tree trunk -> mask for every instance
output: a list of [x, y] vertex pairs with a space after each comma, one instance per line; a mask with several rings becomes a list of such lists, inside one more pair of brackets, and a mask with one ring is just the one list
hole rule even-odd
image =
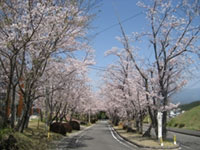
[[11, 87], [11, 82], [8, 83], [8, 84], [6, 96], [5, 109], [5, 113], [4, 118], [3, 125], [5, 128], [8, 124], [8, 121], [10, 113], [10, 101]]
[[166, 125], [167, 127], [167, 111], [165, 111], [163, 112], [162, 123], [162, 133], [163, 139], [166, 139], [167, 135], [167, 130]]
[[28, 112], [26, 111], [28, 110], [26, 110], [23, 116], [22, 122], [21, 125], [19, 132], [23, 133], [23, 132], [25, 128], [26, 121]]
[[117, 126], [119, 122], [119, 117], [116, 115], [115, 114], [113, 122], [114, 126]]
[[[151, 122], [151, 124], [154, 129], [156, 136], [157, 138], [158, 136], [158, 131], [157, 118], [157, 111], [155, 110], [153, 110], [153, 113], [150, 107], [148, 105], [148, 111], [150, 116]], [[149, 133], [150, 135], [150, 132]]]
[[8, 124], [8, 121], [10, 114], [11, 96], [12, 84], [13, 83], [14, 71], [16, 65], [15, 60], [16, 62], [16, 57], [11, 57], [10, 62], [9, 76], [7, 77], [9, 77], [8, 82], [7, 92], [6, 96], [5, 111], [4, 122], [4, 126], [5, 128]]
[[20, 130], [20, 131], [22, 134], [24, 130], [27, 126], [29, 121], [29, 115], [31, 106], [30, 108], [30, 102], [28, 101], [26, 105], [27, 105], [26, 108], [25, 112], [23, 116], [22, 122]]
[[[46, 87], [45, 92], [45, 107], [46, 105], [45, 116], [46, 124], [46, 128], [48, 127], [50, 122], [49, 118], [48, 114], [49, 116], [49, 101], [50, 103], [49, 98], [49, 91], [48, 87]], [[57, 121], [56, 120], [56, 122], [57, 122]], [[47, 130], [48, 129], [46, 129], [46, 130]]]
[[157, 110], [154, 110], [154, 120], [153, 125], [156, 136], [158, 139], [158, 127], [157, 114], [158, 113]]
[[23, 128], [27, 129], [29, 124], [30, 116], [30, 111], [27, 116], [27, 119], [25, 121], [25, 127]]
[[43, 120], [43, 113], [41, 109], [39, 113], [40, 115], [40, 119], [42, 123]]
[[14, 128], [15, 128], [16, 116], [16, 97], [15, 99], [16, 93], [16, 85], [14, 85], [13, 88], [12, 93], [13, 91], [12, 96], [12, 103], [11, 116], [11, 127]]
[[[21, 91], [19, 91], [19, 101], [17, 111], [17, 117], [20, 118], [22, 114], [24, 103], [24, 99], [23, 101], [24, 97]], [[22, 85], [21, 85], [23, 89], [24, 87], [23, 83]]]
[[135, 124], [134, 125], [136, 129], [136, 132], [139, 133], [139, 120], [137, 115], [135, 118]]
[[21, 112], [21, 114], [18, 118], [17, 126], [16, 127], [16, 131], [20, 131], [21, 129], [22, 119], [23, 121], [24, 108]]
[[141, 114], [139, 124], [139, 133], [142, 134], [143, 134], [143, 118]]
[[18, 122], [17, 129], [17, 131], [21, 132], [22, 134], [25, 128], [26, 128], [27, 122], [28, 120], [29, 122], [29, 116], [32, 104], [30, 98], [31, 97], [25, 96], [24, 97], [24, 102], [26, 102], [24, 105], [23, 112], [22, 110], [23, 113]]

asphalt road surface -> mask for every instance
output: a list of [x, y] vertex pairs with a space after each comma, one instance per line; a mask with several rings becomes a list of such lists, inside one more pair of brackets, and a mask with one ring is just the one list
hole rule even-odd
[[133, 145], [132, 144], [125, 141], [118, 136], [112, 129], [106, 121], [100, 121], [92, 127], [78, 135], [72, 138], [66, 138], [59, 143], [56, 149], [57, 150], [75, 150], [73, 149], [80, 150], [136, 150], [137, 148]]
[[[70, 138], [65, 138], [54, 146], [57, 146], [52, 150], [143, 150], [140, 148], [138, 148], [134, 145], [120, 138], [107, 122], [108, 121], [99, 121], [99, 122], [90, 128], [75, 136]], [[197, 137], [178, 133], [170, 132], [168, 132], [168, 137], [169, 139], [173, 139], [174, 134], [176, 135], [177, 139], [177, 143], [180, 144], [181, 148], [179, 149], [184, 150], [200, 150], [200, 137]], [[143, 127], [146, 128], [148, 127]]]
[[[181, 148], [179, 149], [184, 150], [200, 150], [200, 137], [192, 136], [184, 134], [172, 132], [170, 131], [168, 131], [167, 136], [167, 138], [173, 140], [174, 135], [176, 135], [177, 142], [180, 146]], [[145, 125], [144, 128], [145, 131], [147, 129], [147, 125]], [[155, 129], [152, 129], [152, 134], [154, 134], [153, 130]]]
[[172, 131], [168, 131], [168, 138], [173, 139], [173, 136], [176, 135], [177, 141], [177, 142], [181, 147], [182, 150], [200, 150], [200, 137], [197, 137], [183, 134], [171, 132]]

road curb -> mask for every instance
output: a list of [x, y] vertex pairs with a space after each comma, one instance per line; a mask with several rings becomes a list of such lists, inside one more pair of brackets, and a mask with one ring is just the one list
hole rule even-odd
[[96, 124], [92, 124], [91, 126], [84, 128], [84, 129], [74, 133], [73, 135], [73, 133], [68, 135], [65, 137], [63, 138], [70, 138], [78, 135], [91, 128]]
[[[171, 127], [167, 127], [167, 131], [169, 131], [182, 134], [187, 135], [193, 136], [200, 137], [200, 131], [196, 130], [183, 129]], [[149, 124], [144, 124], [147, 126], [149, 126]]]
[[119, 136], [123, 139], [131, 143], [132, 144], [133, 144], [140, 148], [156, 149], [178, 149], [181, 147], [177, 144], [176, 146], [170, 147], [164, 147], [166, 146], [160, 147], [162, 146], [158, 147], [150, 146], [145, 146], [132, 141], [120, 135], [113, 127], [114, 126], [111, 126], [118, 136]]
[[181, 129], [171, 128], [167, 128], [167, 130], [173, 132], [187, 135], [193, 136], [200, 137], [200, 131], [190, 130]]
[[52, 141], [51, 144], [54, 144], [54, 147], [47, 149], [50, 150], [54, 150], [56, 146], [57, 147], [59, 147], [57, 146], [65, 140], [70, 138], [74, 138], [74, 137], [79, 135], [85, 131], [93, 127], [95, 124], [92, 124], [91, 126], [84, 128], [84, 129], [74, 133], [72, 133], [69, 135], [67, 135], [60, 139], [61, 140]]

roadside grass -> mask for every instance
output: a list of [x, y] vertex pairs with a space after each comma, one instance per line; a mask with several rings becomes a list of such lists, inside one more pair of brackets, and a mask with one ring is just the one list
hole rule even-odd
[[[151, 138], [147, 137], [142, 137], [142, 135], [140, 134], [128, 132], [126, 130], [122, 130], [124, 129], [120, 126], [115, 126], [114, 128], [118, 133], [119, 134], [123, 137], [139, 145], [151, 147], [154, 147], [161, 148], [161, 147], [160, 143], [156, 138], [152, 137]], [[174, 146], [173, 141], [169, 140], [165, 140], [167, 141], [163, 141], [164, 146], [162, 148], [165, 147], [163, 148], [168, 147], [174, 147], [175, 145]]]
[[45, 123], [41, 122], [39, 124], [39, 129], [38, 126], [38, 121], [39, 120], [35, 119], [31, 121], [30, 120], [28, 129], [25, 129], [23, 133], [17, 132], [13, 132], [15, 131], [9, 128], [3, 129], [0, 130], [0, 142], [5, 140], [8, 139], [9, 135], [13, 135], [17, 142], [15, 145], [20, 149], [18, 150], [45, 150], [49, 149], [49, 146], [52, 141], [59, 140], [64, 137], [61, 135], [56, 133], [50, 132], [50, 135], [48, 139], [48, 131], [45, 125]]
[[148, 115], [144, 118], [143, 123], [151, 123], [151, 120], [149, 115]]
[[190, 110], [183, 113], [176, 117], [171, 119], [170, 121], [169, 119], [168, 126], [171, 127], [182, 128], [194, 130], [200, 130], [200, 106], [196, 106], [198, 107], [195, 107], [191, 109]]
[[13, 130], [9, 128], [3, 128], [5, 129], [0, 129], [0, 142], [6, 139], [7, 139], [10, 134], [13, 134]]
[[44, 150], [48, 149], [48, 146], [50, 142], [54, 140], [58, 140], [62, 138], [63, 136], [59, 134], [51, 132], [50, 131], [50, 136], [48, 139], [48, 131], [45, 125], [45, 123], [41, 122], [40, 122], [39, 127], [38, 129], [38, 124], [37, 120], [33, 120], [29, 122], [29, 128], [24, 131], [24, 133], [15, 132], [14, 135], [14, 136], [17, 140], [17, 145], [19, 148], [19, 150]]
[[[64, 137], [63, 135], [52, 132], [49, 132], [49, 139], [48, 136], [48, 130], [44, 122], [39, 121], [39, 127], [38, 124], [38, 119], [34, 119], [29, 122], [29, 127], [26, 129], [25, 129], [23, 133], [18, 132], [14, 132], [12, 129], [8, 128], [0, 130], [0, 142], [6, 139], [8, 139], [9, 135], [13, 135], [17, 141], [16, 145], [19, 149], [20, 150], [46, 150], [51, 148], [54, 144], [55, 143], [59, 141]], [[72, 130], [72, 133], [67, 133], [66, 136], [69, 137], [73, 135], [77, 132], [79, 132], [80, 131]], [[81, 129], [83, 129], [92, 125], [93, 124], [88, 124], [84, 125], [81, 125]]]

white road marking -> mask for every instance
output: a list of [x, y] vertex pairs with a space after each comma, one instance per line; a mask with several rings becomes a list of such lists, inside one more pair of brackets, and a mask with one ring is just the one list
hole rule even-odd
[[[133, 148], [128, 145], [124, 143], [127, 142], [129, 143], [130, 142], [126, 141], [119, 136], [122, 141], [121, 141], [115, 136], [113, 132], [114, 132], [112, 128], [109, 126], [109, 131], [110, 129], [111, 134], [116, 141], [125, 146], [131, 149]], [[131, 142], [130, 144], [132, 145]], [[123, 141], [125, 142], [122, 142]]]
[[191, 150], [193, 149], [189, 147], [182, 144], [180, 144], [180, 147], [185, 147], [183, 148], [191, 149]]

